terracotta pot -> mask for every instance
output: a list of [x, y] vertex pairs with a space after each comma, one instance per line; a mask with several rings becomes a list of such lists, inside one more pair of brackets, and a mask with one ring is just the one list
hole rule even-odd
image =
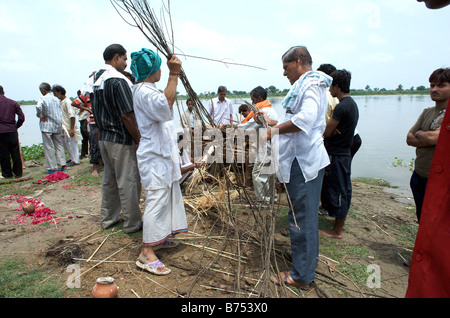
[[115, 284], [114, 279], [115, 278], [109, 277], [103, 277], [97, 279], [96, 284], [93, 288], [92, 293], [93, 297], [96, 298], [116, 298], [118, 294], [118, 291], [119, 287]]
[[25, 214], [32, 214], [35, 210], [35, 205], [32, 203], [30, 202], [23, 205], [22, 210], [23, 210]]

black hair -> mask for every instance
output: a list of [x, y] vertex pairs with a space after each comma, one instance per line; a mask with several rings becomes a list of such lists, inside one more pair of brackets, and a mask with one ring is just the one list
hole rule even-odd
[[444, 83], [449, 82], [450, 84], [450, 68], [440, 68], [436, 70], [430, 75], [429, 82], [432, 83]]
[[247, 104], [243, 104], [239, 106], [238, 112], [240, 113], [244, 111], [249, 111], [250, 109], [248, 105]]
[[337, 70], [337, 69], [334, 65], [330, 64], [321, 64], [319, 68], [316, 70], [324, 72], [325, 74], [329, 75], [333, 74], [331, 73]]
[[337, 70], [332, 73], [330, 75], [333, 79], [331, 86], [338, 86], [344, 94], [345, 93], [349, 93], [350, 91], [351, 73], [348, 71], [344, 69], [345, 70]]
[[256, 98], [263, 98], [261, 99], [266, 100], [267, 98], [267, 90], [260, 86], [259, 86], [255, 88], [250, 92], [250, 96], [252, 96]]
[[120, 56], [122, 56], [126, 54], [127, 52], [123, 46], [119, 44], [112, 44], [106, 48], [103, 54], [103, 57], [105, 61], [111, 61], [117, 54]]
[[52, 89], [52, 90], [57, 92], [60, 93], [65, 96], [66, 94], [66, 90], [60, 85], [54, 85]]
[[225, 92], [227, 92], [227, 88], [224, 86], [219, 86], [218, 89], [218, 93]]

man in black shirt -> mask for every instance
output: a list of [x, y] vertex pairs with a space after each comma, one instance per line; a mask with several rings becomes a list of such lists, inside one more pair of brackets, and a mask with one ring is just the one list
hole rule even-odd
[[330, 88], [331, 96], [339, 98], [339, 103], [336, 107], [331, 118], [326, 127], [324, 135], [325, 146], [330, 157], [330, 165], [326, 167], [321, 196], [322, 202], [322, 207], [328, 211], [329, 215], [335, 217], [334, 227], [330, 230], [319, 230], [319, 233], [334, 238], [342, 238], [342, 233], [347, 213], [350, 207], [352, 191], [351, 178], [351, 147], [353, 143], [355, 129], [359, 118], [359, 114], [357, 105], [353, 99], [349, 96], [351, 76], [350, 72], [343, 70], [336, 70], [331, 75], [333, 81]]
[[140, 198], [141, 186], [139, 173], [137, 165], [136, 150], [139, 144], [140, 136], [135, 119], [131, 88], [132, 84], [129, 79], [122, 74], [126, 67], [127, 55], [126, 50], [120, 45], [114, 44], [107, 47], [104, 52], [105, 66], [93, 76], [93, 89], [92, 108], [96, 123], [99, 129], [99, 145], [104, 165], [104, 171], [102, 189], [101, 225], [104, 229], [109, 228], [120, 222], [119, 215], [121, 211], [124, 217], [123, 229], [124, 233], [132, 233], [140, 230], [142, 226], [140, 206]]

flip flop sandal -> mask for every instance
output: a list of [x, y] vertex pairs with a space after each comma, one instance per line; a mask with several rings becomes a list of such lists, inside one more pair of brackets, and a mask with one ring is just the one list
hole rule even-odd
[[168, 240], [167, 240], [162, 243], [161, 244], [154, 247], [153, 248], [154, 251], [162, 249], [166, 249], [178, 247], [179, 243], [174, 241]]
[[[168, 275], [170, 272], [171, 274], [171, 269], [167, 268], [160, 260], [158, 260], [154, 262], [146, 264], [142, 263], [138, 260], [137, 262], [136, 260], [136, 265], [140, 268], [149, 272], [155, 275]], [[165, 270], [163, 271], [157, 269], [160, 268], [165, 268]]]

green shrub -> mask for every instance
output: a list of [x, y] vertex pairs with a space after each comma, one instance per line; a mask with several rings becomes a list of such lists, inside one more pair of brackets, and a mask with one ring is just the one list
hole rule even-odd
[[21, 147], [23, 158], [25, 161], [30, 160], [38, 160], [44, 158], [44, 151], [43, 144], [41, 143], [37, 145], [27, 146], [23, 146]]

